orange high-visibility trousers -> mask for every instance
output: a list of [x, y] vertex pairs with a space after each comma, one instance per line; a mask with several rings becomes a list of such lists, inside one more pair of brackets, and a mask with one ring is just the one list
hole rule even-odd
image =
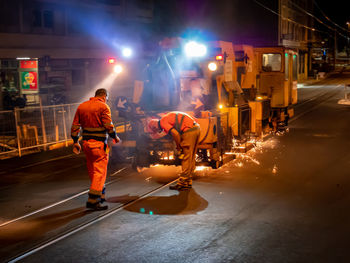
[[108, 157], [109, 159], [108, 152], [108, 146], [105, 146], [104, 142], [91, 139], [87, 141], [85, 139], [83, 142], [83, 149], [86, 156], [88, 173], [90, 178], [91, 183], [89, 193], [89, 198], [88, 202], [93, 203], [99, 202], [101, 197], [105, 182], [107, 173]]

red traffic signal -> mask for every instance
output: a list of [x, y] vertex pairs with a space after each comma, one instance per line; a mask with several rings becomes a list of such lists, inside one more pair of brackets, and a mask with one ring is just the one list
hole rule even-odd
[[116, 59], [114, 58], [109, 58], [108, 61], [109, 64], [115, 64], [116, 63]]

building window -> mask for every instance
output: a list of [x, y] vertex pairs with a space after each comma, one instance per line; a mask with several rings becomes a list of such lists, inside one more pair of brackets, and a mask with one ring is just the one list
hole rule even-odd
[[53, 16], [53, 12], [49, 10], [45, 10], [43, 13], [44, 27], [49, 28], [53, 28], [54, 21]]
[[292, 35], [293, 31], [293, 24], [290, 22], [288, 22], [288, 33], [286, 33]]
[[288, 34], [288, 22], [286, 20], [282, 20], [282, 34]]
[[32, 26], [35, 27], [41, 27], [42, 25], [41, 14], [41, 10], [33, 10], [32, 13]]
[[65, 33], [65, 11], [63, 5], [47, 3], [42, 3], [38, 1], [23, 1], [23, 10], [22, 14], [23, 20], [23, 33], [46, 34], [50, 34], [61, 35]]
[[299, 57], [299, 74], [304, 74], [305, 72], [305, 68], [304, 70], [305, 66], [305, 54], [301, 54]]
[[42, 26], [46, 28], [53, 28], [54, 24], [54, 18], [53, 11], [49, 10], [45, 10], [43, 11], [38, 9], [34, 9], [32, 13], [33, 17], [32, 18], [32, 26], [35, 27], [42, 27]]

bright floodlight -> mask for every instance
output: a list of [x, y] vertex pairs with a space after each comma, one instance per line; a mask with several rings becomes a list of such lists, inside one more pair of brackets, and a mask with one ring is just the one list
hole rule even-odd
[[186, 56], [191, 57], [201, 57], [205, 56], [207, 51], [207, 47], [205, 45], [198, 43], [194, 41], [189, 41], [185, 46], [185, 52]]
[[114, 72], [118, 74], [122, 72], [123, 71], [123, 67], [119, 64], [114, 67]]
[[132, 52], [131, 48], [123, 48], [122, 51], [122, 55], [125, 57], [131, 57], [132, 53]]
[[208, 69], [211, 71], [216, 71], [217, 69], [217, 64], [214, 62], [212, 62], [208, 64]]

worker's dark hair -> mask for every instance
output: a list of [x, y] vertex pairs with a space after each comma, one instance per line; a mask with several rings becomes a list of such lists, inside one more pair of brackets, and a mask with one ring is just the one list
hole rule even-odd
[[95, 97], [107, 96], [108, 93], [106, 89], [100, 88], [102, 89], [97, 89], [95, 93]]

